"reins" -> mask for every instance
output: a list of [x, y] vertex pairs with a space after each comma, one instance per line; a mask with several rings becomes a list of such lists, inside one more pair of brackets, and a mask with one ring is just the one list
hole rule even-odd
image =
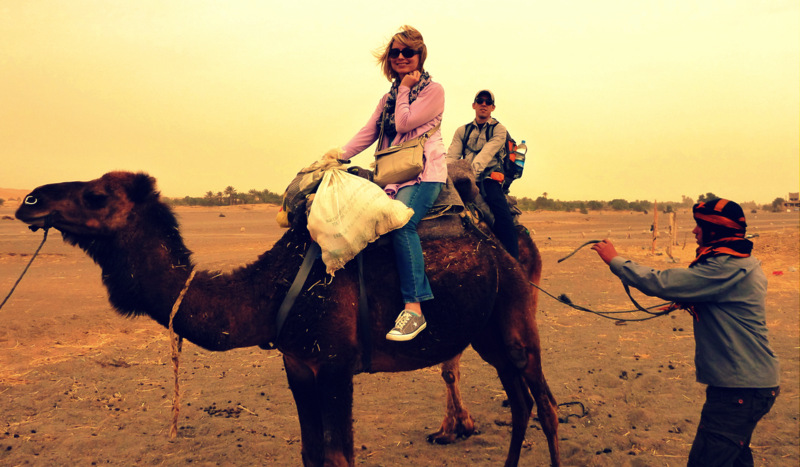
[[[5, 305], [28, 270], [34, 260], [38, 255], [42, 248], [47, 238], [48, 232], [50, 227], [48, 222], [46, 220], [44, 228], [43, 226], [44, 232], [43, 238], [39, 246], [34, 253], [26, 266], [20, 276], [12, 287], [11, 289], [0, 305], [0, 310]], [[33, 231], [38, 230], [38, 227], [30, 226], [32, 227], [28, 227]]]
[[[632, 310], [614, 311], [598, 311], [574, 304], [564, 293], [556, 297], [531, 281], [529, 283], [550, 297], [560, 302], [577, 310], [594, 314], [600, 317], [614, 320], [618, 323], [644, 321], [659, 317], [670, 313], [676, 309], [671, 302], [666, 302], [646, 308], [641, 306], [632, 296], [628, 285], [623, 282], [623, 285], [630, 300], [636, 308]], [[599, 240], [589, 240], [578, 247], [566, 256], [558, 260], [559, 264], [572, 256], [585, 246], [602, 242]], [[621, 315], [638, 312], [643, 312], [650, 316], [639, 318], [621, 318], [615, 315]], [[663, 308], [668, 307], [660, 311], [650, 311], [659, 308]]]
[[168, 327], [169, 333], [171, 352], [174, 374], [174, 386], [172, 416], [172, 421], [169, 436], [170, 439], [174, 439], [177, 435], [177, 423], [179, 415], [180, 405], [179, 374], [179, 358], [182, 347], [182, 337], [178, 335], [177, 339], [173, 327], [173, 320], [188, 290], [190, 285], [197, 271], [193, 268], [173, 306], [170, 314]]

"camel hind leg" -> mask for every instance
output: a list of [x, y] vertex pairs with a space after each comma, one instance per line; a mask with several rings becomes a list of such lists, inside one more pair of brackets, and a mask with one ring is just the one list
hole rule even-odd
[[518, 465], [522, 446], [533, 406], [534, 401], [521, 371], [514, 363], [507, 352], [505, 346], [496, 329], [486, 335], [473, 342], [473, 347], [484, 360], [495, 368], [507, 395], [512, 417], [512, 426], [511, 439], [507, 456], [505, 466], [510, 467]]
[[547, 440], [551, 461], [551, 465], [556, 466], [560, 465], [559, 445], [557, 432], [559, 423], [557, 413], [557, 402], [550, 389], [542, 370], [540, 352], [537, 344], [534, 351], [528, 350], [526, 363], [522, 371], [522, 375], [529, 391], [536, 403], [538, 418]]
[[494, 311], [500, 337], [504, 347], [504, 352], [519, 371], [531, 395], [536, 403], [538, 417], [547, 440], [552, 465], [556, 466], [560, 465], [559, 454], [557, 404], [544, 376], [542, 365], [540, 338], [536, 321], [536, 309], [538, 298], [538, 291], [527, 282], [538, 283], [541, 273], [540, 261], [536, 261], [538, 254], [532, 242], [534, 261], [526, 271], [515, 270], [511, 268], [501, 269], [501, 289]]
[[[504, 336], [503, 340], [507, 351], [515, 367], [519, 369], [529, 391], [536, 403], [538, 417], [547, 440], [552, 466], [560, 465], [559, 455], [557, 403], [550, 389], [543, 372], [541, 354], [541, 347], [535, 317], [531, 314], [518, 315], [507, 317], [511, 319], [502, 326]], [[529, 303], [533, 301], [532, 293], [527, 299]]]
[[441, 374], [446, 386], [446, 413], [440, 429], [436, 432], [429, 435], [427, 439], [429, 443], [442, 444], [450, 444], [460, 437], [466, 438], [474, 434], [474, 420], [464, 405], [462, 400], [459, 386], [460, 382], [460, 360], [462, 353], [441, 364]]

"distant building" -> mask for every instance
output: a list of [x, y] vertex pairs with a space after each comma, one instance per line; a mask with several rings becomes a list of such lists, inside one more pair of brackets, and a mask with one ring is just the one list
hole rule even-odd
[[784, 207], [788, 209], [793, 209], [795, 210], [800, 209], [800, 193], [797, 192], [793, 193], [788, 193], [788, 200], [784, 202]]

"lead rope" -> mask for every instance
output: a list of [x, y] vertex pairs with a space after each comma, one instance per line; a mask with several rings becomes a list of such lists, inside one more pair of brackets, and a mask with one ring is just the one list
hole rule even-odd
[[179, 358], [182, 347], [182, 337], [178, 336], [176, 337], [173, 326], [173, 320], [187, 292], [192, 281], [195, 276], [196, 270], [193, 268], [172, 308], [168, 325], [174, 375], [174, 387], [172, 413], [172, 421], [169, 436], [170, 439], [175, 439], [177, 435], [177, 424], [179, 415], [180, 407], [179, 372]]
[[44, 229], [44, 233], [43, 238], [39, 246], [32, 256], [26, 267], [24, 269], [20, 276], [12, 287], [11, 289], [0, 305], [1, 310], [11, 296], [22, 279], [27, 272], [32, 263], [39, 253], [43, 246], [47, 238], [49, 227], [45, 226]]
[[[622, 324], [626, 322], [633, 322], [644, 321], [668, 314], [676, 309], [673, 302], [666, 302], [646, 308], [641, 306], [632, 296], [628, 285], [623, 282], [623, 285], [630, 300], [636, 308], [635, 310], [615, 311], [598, 311], [590, 309], [574, 304], [564, 293], [557, 297], [551, 294], [536, 284], [531, 281], [529, 283], [547, 295], [564, 304], [580, 311], [588, 312], [607, 319], [613, 319], [618, 324]], [[559, 264], [572, 256], [585, 246], [602, 242], [600, 240], [589, 240], [578, 247], [566, 256], [558, 260]], [[643, 312], [651, 316], [640, 318], [620, 318], [612, 315], [616, 315], [630, 313]], [[658, 311], [650, 311], [658, 308], [662, 309]]]

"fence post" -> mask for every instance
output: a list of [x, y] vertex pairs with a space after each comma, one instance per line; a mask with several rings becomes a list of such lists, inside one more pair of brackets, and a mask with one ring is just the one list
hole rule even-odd
[[653, 210], [654, 208], [654, 219], [652, 227], [652, 239], [651, 254], [655, 254], [655, 249], [656, 243], [658, 236], [658, 208], [657, 201], [654, 201]]
[[676, 216], [676, 212], [669, 212], [669, 224], [670, 240], [668, 248], [668, 255], [673, 259], [673, 246], [677, 244], [677, 237]]

